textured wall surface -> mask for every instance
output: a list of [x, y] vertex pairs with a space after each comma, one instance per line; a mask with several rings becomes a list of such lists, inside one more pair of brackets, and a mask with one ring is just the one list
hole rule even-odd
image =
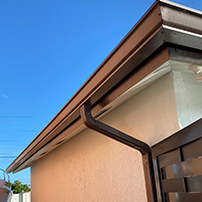
[[192, 71], [188, 72], [173, 71], [173, 79], [175, 95], [177, 112], [178, 115], [179, 125], [181, 129], [185, 127], [199, 119], [202, 118], [202, 82], [199, 82], [194, 79], [194, 75]]
[[[54, 202], [58, 201], [63, 202], [145, 202], [146, 200], [143, 171], [141, 159], [141, 155], [136, 151], [96, 132], [86, 129], [33, 164], [31, 168], [31, 180], [32, 202]], [[172, 81], [172, 77], [170, 73], [159, 79], [144, 90], [131, 98], [105, 116], [100, 120], [152, 145], [175, 132], [179, 129], [175, 103], [174, 91]]]

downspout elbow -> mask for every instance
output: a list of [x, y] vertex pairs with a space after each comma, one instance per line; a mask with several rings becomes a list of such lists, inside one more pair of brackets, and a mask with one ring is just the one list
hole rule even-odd
[[93, 118], [91, 114], [91, 106], [86, 104], [85, 104], [80, 108], [80, 112], [81, 118], [84, 124], [89, 128], [109, 137], [120, 142], [137, 150], [142, 154], [143, 164], [145, 179], [145, 183], [147, 192], [147, 196], [148, 202], [156, 202], [157, 200], [155, 183], [154, 178], [153, 164], [152, 161], [151, 149], [148, 144], [128, 135], [112, 127]]

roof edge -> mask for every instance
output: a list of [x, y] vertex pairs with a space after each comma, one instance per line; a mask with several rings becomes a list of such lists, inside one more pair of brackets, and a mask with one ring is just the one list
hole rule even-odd
[[[30, 156], [34, 154], [37, 150], [41, 148], [47, 140], [46, 139], [52, 135], [54, 131], [55, 136], [55, 131], [59, 132], [58, 128], [59, 129], [63, 123], [73, 115], [80, 105], [83, 102], [90, 99], [91, 96], [110, 78], [113, 73], [115, 73], [122, 63], [136, 50], [141, 46], [143, 42], [147, 40], [155, 31], [157, 27], [161, 27], [162, 23], [160, 14], [160, 10], [159, 3], [156, 1], [148, 10], [138, 22], [121, 41], [103, 62], [99, 66], [87, 80], [72, 97], [56, 115], [47, 125], [35, 138], [22, 152], [11, 164], [7, 169], [8, 172], [13, 172], [17, 166], [27, 159], [27, 154], [33, 151]], [[78, 112], [75, 118], [79, 116]], [[66, 126], [70, 124], [71, 120]]]
[[[81, 105], [87, 101], [93, 105], [99, 101], [103, 96], [142, 62], [161, 46], [167, 42], [172, 43], [176, 43], [177, 39], [169, 38], [165, 34], [170, 32], [170, 30], [164, 33], [164, 24], [167, 25], [168, 17], [162, 9], [170, 7], [175, 11], [185, 7], [183, 7], [168, 1], [162, 0], [154, 3], [138, 22], [109, 55], [94, 72], [89, 78], [79, 89], [73, 96], [48, 124], [36, 137], [8, 167], [6, 172], [15, 172], [21, 165], [25, 165], [27, 160], [34, 156], [37, 158], [36, 154], [40, 149], [44, 147], [65, 130], [72, 126], [73, 123], [79, 119], [79, 109]], [[194, 14], [199, 15], [202, 19], [202, 13], [198, 12], [193, 12], [196, 10], [190, 9], [188, 10]], [[180, 24], [173, 23], [173, 26], [176, 26], [180, 28]], [[196, 26], [194, 27], [190, 24], [192, 31], [194, 31]]]

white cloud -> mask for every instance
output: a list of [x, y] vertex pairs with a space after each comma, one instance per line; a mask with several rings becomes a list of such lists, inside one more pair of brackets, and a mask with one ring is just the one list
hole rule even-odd
[[8, 96], [4, 94], [3, 94], [0, 96], [6, 99], [8, 98]]

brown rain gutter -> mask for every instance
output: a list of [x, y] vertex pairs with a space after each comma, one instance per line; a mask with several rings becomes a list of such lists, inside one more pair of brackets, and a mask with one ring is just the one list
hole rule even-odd
[[155, 185], [154, 173], [152, 159], [151, 149], [148, 144], [132, 137], [112, 127], [94, 119], [91, 114], [91, 106], [87, 104], [85, 104], [80, 108], [80, 112], [81, 118], [83, 122], [87, 127], [96, 131], [113, 139], [118, 141], [139, 151], [142, 155], [143, 164], [145, 181], [146, 188], [147, 194], [147, 201], [150, 202], [157, 202], [156, 188]]

